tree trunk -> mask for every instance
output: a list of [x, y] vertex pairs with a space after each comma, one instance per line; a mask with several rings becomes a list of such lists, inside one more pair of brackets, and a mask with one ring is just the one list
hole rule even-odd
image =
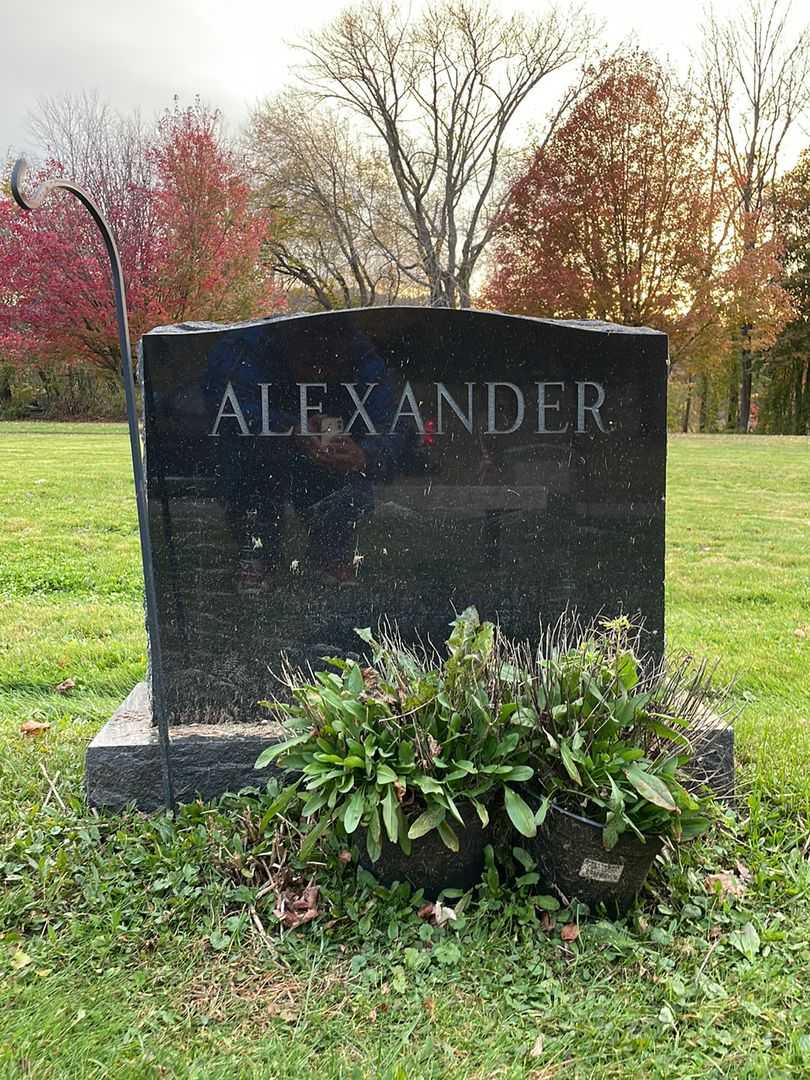
[[794, 380], [794, 384], [792, 396], [792, 414], [790, 426], [790, 433], [797, 435], [803, 434], [803, 387], [805, 371], [805, 367], [804, 362], [800, 359], [795, 360]]
[[458, 285], [458, 306], [461, 308], [469, 308], [471, 305], [471, 296], [470, 281], [472, 269], [465, 260], [459, 270], [457, 279]]
[[751, 398], [752, 392], [753, 357], [748, 342], [750, 338], [750, 328], [744, 328], [743, 346], [740, 357], [740, 370], [739, 401], [737, 419], [737, 432], [742, 433], [748, 433], [750, 426]]
[[430, 306], [436, 308], [448, 308], [452, 306], [449, 300], [446, 289], [441, 279], [430, 279]]
[[796, 404], [797, 426], [797, 434], [810, 435], [810, 356], [803, 363], [803, 375], [799, 389], [799, 396]]
[[725, 421], [722, 428], [726, 431], [731, 431], [735, 429], [737, 412], [739, 385], [736, 378], [733, 375], [730, 379], [728, 387], [728, 396]]
[[700, 409], [699, 410], [698, 430], [702, 433], [706, 433], [708, 425], [708, 406], [709, 386], [707, 374], [703, 373], [699, 378]]
[[691, 380], [690, 380], [687, 386], [687, 393], [682, 424], [682, 433], [688, 433], [691, 413], [693, 384]]

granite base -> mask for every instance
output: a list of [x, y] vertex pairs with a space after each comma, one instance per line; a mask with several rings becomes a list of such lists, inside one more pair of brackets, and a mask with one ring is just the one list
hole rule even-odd
[[[139, 810], [152, 811], [163, 807], [162, 771], [158, 733], [152, 722], [151, 698], [146, 683], [139, 683], [92, 741], [86, 753], [86, 791], [89, 805], [98, 809], [119, 810], [134, 804]], [[272, 768], [256, 770], [254, 764], [260, 753], [282, 735], [279, 725], [269, 723], [265, 725], [183, 725], [170, 728], [172, 769], [177, 803], [188, 803], [196, 798], [213, 799], [227, 792], [249, 787], [264, 788], [269, 778], [280, 771]]]
[[[162, 774], [158, 733], [152, 722], [151, 700], [146, 683], [139, 683], [89, 745], [86, 756], [86, 790], [89, 805], [98, 809], [119, 810], [131, 804], [144, 812], [163, 808]], [[172, 764], [176, 801], [187, 804], [197, 798], [207, 800], [248, 787], [263, 788], [271, 776], [280, 774], [281, 770], [272, 766], [258, 771], [254, 766], [259, 754], [282, 737], [282, 730], [278, 724], [269, 723], [262, 725], [181, 725], [170, 729]], [[705, 783], [725, 802], [733, 798], [735, 780], [733, 731], [728, 728], [719, 728], [708, 736], [688, 770], [694, 789]]]

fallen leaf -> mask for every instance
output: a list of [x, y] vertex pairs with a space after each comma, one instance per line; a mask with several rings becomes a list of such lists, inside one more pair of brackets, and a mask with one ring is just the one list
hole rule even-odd
[[352, 859], [351, 851], [346, 850], [342, 850], [338, 855], [338, 859], [341, 863], [346, 864], [351, 863]]
[[423, 1000], [423, 1007], [425, 1011], [428, 1015], [432, 1017], [435, 1012], [435, 1000], [430, 997]]
[[443, 905], [439, 901], [425, 903], [418, 911], [418, 917], [430, 922], [432, 926], [440, 927], [444, 926], [449, 922], [457, 918], [456, 912], [453, 908]]
[[361, 671], [365, 687], [369, 690], [377, 690], [379, 683], [379, 676], [376, 670], [372, 667], [366, 666]]
[[747, 884], [751, 882], [753, 875], [750, 869], [741, 862], [738, 859], [735, 864], [737, 873], [741, 881]]
[[561, 939], [565, 942], [573, 942], [578, 938], [580, 931], [579, 926], [574, 923], [569, 923], [562, 927], [560, 934]]
[[706, 875], [705, 882], [708, 892], [719, 894], [722, 898], [731, 897], [739, 898], [744, 895], [746, 888], [745, 883], [732, 872], [719, 872]]
[[20, 971], [22, 970], [32, 963], [32, 958], [22, 950], [17, 947], [11, 957], [10, 966], [13, 971]]
[[448, 906], [442, 905], [440, 902], [436, 902], [434, 910], [434, 921], [436, 926], [440, 927], [456, 919], [456, 913], [454, 909]]
[[314, 885], [309, 885], [297, 902], [296, 900], [296, 905], [299, 909], [303, 908], [307, 909], [316, 904], [319, 893], [319, 887]]
[[60, 693], [65, 694], [76, 688], [76, 680], [72, 678], [68, 678], [56, 686], [55, 690]]
[[543, 931], [547, 933], [554, 929], [555, 922], [549, 913], [543, 910], [540, 917], [540, 924]]
[[26, 736], [38, 736], [51, 727], [50, 723], [38, 721], [33, 719], [28, 719], [20, 727], [20, 733]]
[[536, 1038], [529, 1052], [529, 1057], [536, 1059], [542, 1057], [544, 1049], [544, 1036], [541, 1032]]
[[794, 630], [795, 637], [799, 639], [803, 639], [807, 637], [807, 630], [803, 627], [799, 627]]
[[377, 1008], [372, 1008], [369, 1013], [368, 1019], [372, 1023], [376, 1023], [377, 1017]]
[[294, 929], [315, 919], [320, 913], [318, 907], [319, 887], [314, 885], [309, 885], [297, 896], [289, 890], [279, 895], [273, 913], [286, 929]]

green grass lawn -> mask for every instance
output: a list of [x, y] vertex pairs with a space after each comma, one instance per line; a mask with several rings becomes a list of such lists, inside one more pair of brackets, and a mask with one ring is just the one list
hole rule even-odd
[[[416, 917], [412, 897], [389, 893], [334, 866], [321, 874], [323, 919], [282, 937], [274, 925], [271, 896], [260, 889], [269, 840], [256, 829], [256, 799], [242, 798], [184, 812], [176, 821], [130, 814], [106, 818], [90, 813], [82, 804], [82, 759], [86, 743], [145, 670], [145, 652], [137, 532], [125, 429], [118, 425], [0, 424], [0, 973], [0, 1077], [72, 1078], [431, 1078], [800, 1077], [810, 1070], [810, 439], [676, 436], [670, 443], [668, 518], [668, 644], [718, 658], [723, 675], [738, 675], [738, 742], [747, 797], [737, 817], [713, 840], [686, 848], [653, 875], [651, 891], [625, 921], [590, 920], [572, 945], [562, 943], [554, 917], [541, 928], [529, 896], [488, 883], [450, 930], [431, 928]], [[723, 899], [706, 891], [706, 873], [733, 871], [748, 882], [744, 896]], [[51, 724], [43, 735], [25, 737], [19, 727], [29, 719]], [[54, 690], [66, 678], [77, 683], [66, 695]]]

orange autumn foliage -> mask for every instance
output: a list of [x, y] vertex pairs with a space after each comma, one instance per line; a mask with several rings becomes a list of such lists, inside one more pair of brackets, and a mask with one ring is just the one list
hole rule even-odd
[[629, 325], [647, 325], [668, 333], [673, 362], [689, 363], [691, 357], [720, 354], [729, 347], [727, 327], [742, 299], [750, 298], [749, 283], [771, 282], [775, 253], [766, 246], [757, 247], [738, 261], [728, 241], [726, 182], [714, 165], [705, 119], [694, 96], [647, 53], [634, 52], [605, 61], [595, 74], [592, 88], [548, 142], [536, 150], [527, 169], [516, 179], [501, 225], [494, 270], [483, 297], [486, 305], [513, 312], [552, 317], [598, 318]]

